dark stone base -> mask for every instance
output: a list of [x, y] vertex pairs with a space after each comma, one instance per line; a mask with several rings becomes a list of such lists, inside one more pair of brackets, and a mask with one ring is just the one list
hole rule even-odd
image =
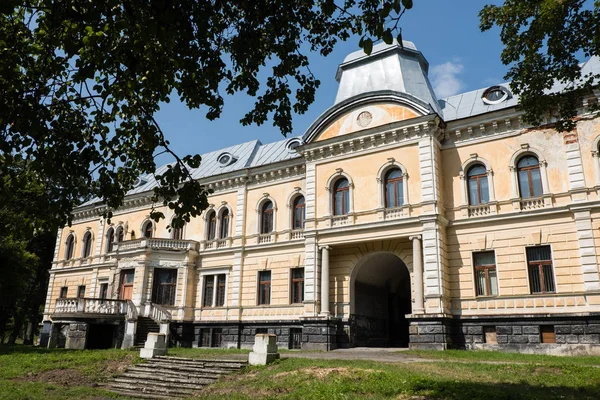
[[600, 354], [600, 314], [591, 314], [586, 316], [576, 315], [550, 316], [530, 315], [471, 317], [455, 317], [422, 315], [409, 318], [410, 349], [483, 349], [544, 354], [567, 355]]
[[332, 350], [336, 348], [339, 338], [344, 336], [344, 330], [342, 324], [336, 320], [316, 320], [292, 321], [276, 321], [245, 323], [206, 323], [176, 322], [170, 324], [170, 346], [175, 347], [210, 347], [233, 348], [252, 348], [256, 334], [265, 333], [277, 335], [277, 347], [286, 349], [299, 347], [304, 350]]
[[95, 318], [78, 318], [69, 320], [59, 320], [52, 322], [46, 329], [46, 323], [44, 323], [44, 330], [49, 329], [44, 338], [40, 338], [40, 345], [50, 348], [85, 349], [92, 348], [99, 349], [116, 348], [120, 348], [124, 338], [124, 321], [119, 319]]

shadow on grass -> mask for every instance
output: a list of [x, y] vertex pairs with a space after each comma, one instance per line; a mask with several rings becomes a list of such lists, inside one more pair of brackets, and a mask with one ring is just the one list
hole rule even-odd
[[43, 348], [38, 346], [26, 345], [20, 345], [0, 345], [0, 355], [15, 354], [45, 354], [61, 352], [70, 352], [75, 350], [61, 349], [51, 349]]

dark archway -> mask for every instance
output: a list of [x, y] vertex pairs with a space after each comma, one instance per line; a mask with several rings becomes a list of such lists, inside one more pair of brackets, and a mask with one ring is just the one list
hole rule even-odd
[[396, 254], [385, 252], [376, 252], [363, 257], [357, 264], [352, 272], [351, 281], [351, 309], [350, 324], [352, 345], [357, 346], [384, 347], [408, 347], [409, 335], [408, 328], [409, 324], [404, 315], [411, 313], [411, 292], [410, 273], [405, 263]]

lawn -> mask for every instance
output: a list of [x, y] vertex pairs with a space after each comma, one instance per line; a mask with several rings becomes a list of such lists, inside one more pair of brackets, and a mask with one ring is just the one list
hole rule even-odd
[[[554, 357], [482, 352], [447, 352], [407, 352], [412, 358], [419, 357], [422, 361], [407, 363], [380, 363], [372, 361], [318, 360], [297, 358], [285, 359], [267, 367], [250, 367], [241, 373], [229, 376], [204, 390], [196, 399], [394, 399], [398, 400], [457, 399], [600, 399], [600, 357]], [[77, 399], [93, 400], [117, 397], [96, 386], [132, 363], [139, 361], [134, 352], [115, 350], [91, 351], [43, 350], [21, 346], [0, 347], [0, 399], [26, 399], [30, 400]], [[248, 352], [243, 350], [229, 350], [171, 349], [169, 354], [186, 357], [243, 358]]]

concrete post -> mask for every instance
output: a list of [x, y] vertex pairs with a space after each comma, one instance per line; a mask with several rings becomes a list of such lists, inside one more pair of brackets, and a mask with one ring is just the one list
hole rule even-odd
[[329, 307], [329, 246], [321, 247], [322, 251], [321, 266], [321, 314], [326, 316], [329, 315], [330, 310]]
[[413, 314], [420, 314], [424, 313], [423, 279], [423, 266], [422, 259], [421, 236], [419, 235], [409, 237], [413, 244], [413, 261], [414, 299], [414, 305], [412, 311]]

